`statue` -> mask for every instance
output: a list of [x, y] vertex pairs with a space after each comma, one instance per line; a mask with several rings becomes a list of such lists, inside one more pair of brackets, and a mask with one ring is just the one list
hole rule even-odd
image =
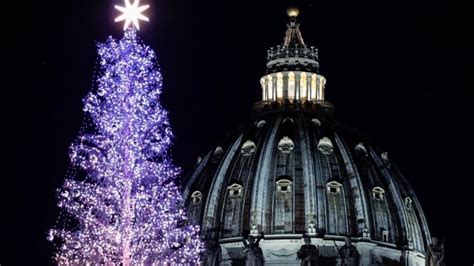
[[209, 266], [219, 266], [222, 259], [222, 252], [220, 244], [219, 244], [217, 239], [216, 239], [212, 237], [211, 238], [207, 238], [205, 242], [206, 249], [204, 253], [202, 255], [202, 265]]
[[343, 246], [339, 249], [336, 244], [336, 249], [338, 249], [338, 252], [340, 256], [341, 264], [341, 265], [348, 266], [358, 266], [359, 264], [360, 255], [355, 246], [353, 246], [350, 238], [346, 236], [345, 241], [345, 245]]
[[307, 230], [307, 234], [310, 236], [315, 236], [316, 234], [316, 229], [315, 224], [311, 221], [308, 226]]
[[263, 266], [264, 264], [264, 258], [262, 249], [259, 247], [259, 243], [262, 238], [264, 238], [264, 234], [262, 231], [259, 238], [256, 241], [254, 236], [253, 235], [249, 235], [247, 239], [243, 239], [244, 249], [243, 247], [242, 253], [245, 257], [245, 265], [248, 266]]
[[254, 236], [257, 236], [258, 234], [257, 226], [254, 224], [253, 223], [252, 228], [250, 231], [250, 234]]
[[301, 266], [312, 266], [317, 265], [318, 255], [319, 257], [319, 252], [318, 248], [314, 245], [311, 244], [311, 238], [307, 235], [303, 235], [304, 241], [305, 244], [301, 246], [298, 252], [297, 251], [297, 256], [301, 261]]
[[427, 250], [426, 259], [426, 266], [443, 266], [445, 265], [444, 258], [445, 254], [444, 253], [444, 243], [439, 243], [439, 242], [438, 238], [434, 237], [432, 237], [432, 242], [429, 246]]

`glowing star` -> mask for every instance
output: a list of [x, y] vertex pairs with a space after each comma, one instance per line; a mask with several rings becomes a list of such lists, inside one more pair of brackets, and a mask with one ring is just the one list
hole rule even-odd
[[149, 21], [149, 19], [140, 13], [149, 8], [149, 5], [139, 6], [139, 0], [135, 0], [133, 4], [130, 3], [130, 0], [125, 0], [125, 7], [116, 5], [115, 8], [123, 13], [122, 15], [118, 16], [115, 20], [115, 22], [125, 21], [124, 27], [124, 31], [125, 30], [129, 27], [132, 22], [138, 31], [139, 29], [139, 25], [138, 20]]

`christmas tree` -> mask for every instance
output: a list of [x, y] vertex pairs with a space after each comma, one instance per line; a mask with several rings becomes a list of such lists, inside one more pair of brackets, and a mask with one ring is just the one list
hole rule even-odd
[[124, 35], [119, 41], [109, 37], [107, 41], [98, 45], [100, 71], [94, 88], [84, 99], [84, 113], [90, 123], [86, 123], [77, 140], [71, 146], [70, 151], [73, 173], [67, 177], [62, 188], [58, 189], [58, 206], [62, 208], [60, 222], [55, 229], [50, 230], [48, 239], [58, 245], [55, 259], [58, 264], [89, 264], [123, 265], [180, 264], [197, 263], [202, 244], [199, 238], [199, 228], [185, 225], [185, 212], [182, 208], [180, 192], [175, 183], [180, 170], [173, 165], [168, 151], [173, 139], [167, 113], [160, 104], [162, 77], [157, 66], [155, 53], [137, 37], [138, 20], [148, 20], [141, 12], [149, 6], [138, 6], [138, 0], [131, 4], [125, 0], [125, 7], [115, 7], [124, 13], [115, 20], [125, 20]]

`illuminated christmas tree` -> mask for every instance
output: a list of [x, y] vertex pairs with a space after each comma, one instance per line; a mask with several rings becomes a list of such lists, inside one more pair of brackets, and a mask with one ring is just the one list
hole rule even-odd
[[149, 6], [139, 6], [137, 0], [132, 4], [125, 0], [125, 7], [115, 6], [124, 13], [115, 20], [125, 21], [124, 36], [119, 41], [109, 37], [105, 43], [98, 44], [100, 70], [95, 87], [84, 99], [84, 113], [90, 123], [85, 125], [78, 138], [69, 149], [74, 173], [67, 177], [62, 188], [58, 189], [59, 205], [62, 209], [60, 222], [55, 229], [50, 230], [48, 238], [59, 247], [54, 258], [58, 264], [98, 264], [131, 265], [177, 263], [197, 263], [202, 244], [199, 238], [199, 228], [185, 225], [185, 211], [180, 207], [182, 199], [175, 180], [180, 171], [173, 165], [168, 151], [173, 139], [167, 113], [160, 104], [162, 77], [157, 67], [155, 53], [137, 37], [138, 20], [149, 20], [141, 13]]

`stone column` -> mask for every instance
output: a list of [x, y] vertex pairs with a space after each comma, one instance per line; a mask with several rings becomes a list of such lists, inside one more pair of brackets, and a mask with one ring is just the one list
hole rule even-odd
[[300, 86], [300, 72], [296, 73], [295, 74], [295, 101], [300, 101], [301, 97]]
[[322, 81], [321, 77], [317, 76], [317, 100], [320, 101], [318, 100], [323, 100], [324, 98], [324, 96], [322, 91], [323, 79]]
[[285, 72], [283, 74], [283, 101], [284, 101], [289, 98], [289, 86], [288, 81], [289, 79], [288, 74], [289, 73]]
[[308, 101], [311, 101], [312, 99], [312, 91], [311, 87], [312, 83], [312, 77], [311, 75], [307, 75], [307, 97]]
[[320, 85], [321, 95], [321, 100], [323, 100], [324, 102], [325, 96], [324, 86], [325, 84], [325, 79], [321, 79]]
[[316, 78], [316, 86], [315, 90], [316, 94], [316, 100], [320, 100], [322, 95], [321, 96], [320, 84], [321, 86], [321, 81], [319, 77], [317, 75]]
[[277, 100], [277, 78], [275, 74], [271, 74], [272, 88], [272, 100], [275, 101]]
[[268, 91], [269, 83], [268, 78], [269, 77], [265, 76], [264, 81], [264, 89], [265, 91], [264, 90], [265, 99], [263, 100], [269, 100], [269, 89]]

